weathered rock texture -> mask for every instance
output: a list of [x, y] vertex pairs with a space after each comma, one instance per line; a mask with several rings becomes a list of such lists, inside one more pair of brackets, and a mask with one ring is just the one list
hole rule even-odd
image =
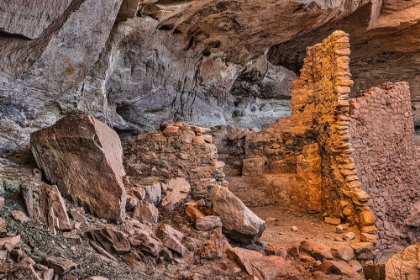
[[28, 180], [22, 184], [21, 189], [25, 202], [27, 211], [30, 217], [42, 222], [49, 227], [50, 230], [54, 233], [55, 226], [56, 227], [61, 230], [70, 230], [71, 226], [64, 201], [56, 186], [54, 184], [53, 186]]
[[257, 193], [257, 204], [266, 204], [267, 200], [305, 211], [324, 211], [331, 215], [358, 225], [362, 232], [362, 240], [377, 244], [377, 248], [382, 252], [380, 261], [385, 260], [400, 247], [419, 239], [417, 228], [420, 226], [418, 196], [418, 158], [413, 136], [414, 128], [408, 84], [404, 82], [396, 83], [386, 83], [379, 87], [372, 88], [356, 98], [349, 99], [350, 88], [353, 84], [348, 66], [350, 53], [347, 34], [335, 31], [327, 40], [308, 49], [300, 78], [293, 81], [292, 104], [292, 116], [282, 119], [264, 131], [255, 132], [225, 128], [212, 131], [216, 144], [229, 146], [223, 150], [226, 162], [234, 168], [233, 174], [240, 174], [254, 183], [255, 188], [239, 190], [238, 196], [245, 200], [250, 192]]
[[[357, 42], [353, 48], [355, 70], [360, 78], [369, 75], [366, 80], [388, 79], [396, 74], [403, 75], [413, 83], [413, 96], [418, 96], [418, 39], [412, 36], [419, 26], [419, 5], [410, 1], [404, 4], [391, 0], [378, 1], [360, 0], [322, 1], [311, 2], [300, 0], [259, 2], [238, 0], [227, 3], [221, 0], [191, 1], [108, 1], [80, 0], [32, 1], [28, 6], [21, 0], [12, 2], [3, 0], [0, 4], [0, 99], [0, 125], [1, 153], [15, 150], [27, 144], [29, 132], [51, 125], [62, 116], [71, 113], [87, 113], [106, 121], [121, 131], [153, 131], [163, 121], [184, 121], [207, 126], [231, 124], [244, 127], [255, 126], [266, 127], [276, 119], [289, 113], [290, 109], [281, 96], [290, 94], [290, 82], [296, 75], [280, 65], [286, 66], [297, 72], [295, 68], [300, 68], [306, 46], [323, 37], [333, 29], [341, 28], [350, 31]], [[272, 49], [269, 55], [265, 55], [268, 48], [279, 43], [285, 44]], [[386, 59], [395, 57], [400, 59], [397, 63]]]
[[212, 211], [213, 215], [219, 216], [223, 225], [223, 233], [237, 242], [248, 244], [257, 240], [263, 233], [266, 227], [266, 223], [255, 214], [238, 198], [226, 188], [217, 185], [213, 188], [211, 201], [212, 203]]
[[122, 163], [122, 150], [121, 143], [116, 132], [103, 123], [90, 116], [82, 115], [76, 115], [63, 118], [51, 127], [35, 132], [31, 136], [31, 148], [37, 164], [51, 183], [56, 184], [62, 195], [69, 197], [97, 216], [119, 222], [123, 221], [125, 217], [125, 191], [122, 179], [125, 173]]
[[186, 197], [189, 193], [190, 189], [185, 187], [185, 183], [191, 185], [191, 195], [196, 199], [207, 198], [210, 193], [210, 189], [216, 182], [223, 183], [224, 179], [224, 175], [222, 169], [224, 163], [217, 160], [217, 149], [215, 145], [211, 143], [211, 136], [205, 134], [207, 129], [194, 126], [190, 126], [183, 123], [177, 124], [163, 125], [161, 131], [153, 133], [140, 135], [136, 138], [124, 139], [122, 140], [124, 152], [124, 165], [127, 172], [126, 187], [132, 190], [145, 185], [152, 185], [157, 182], [165, 182], [164, 192], [168, 198], [163, 199], [162, 204], [166, 205], [173, 204], [173, 199], [168, 197], [176, 196], [178, 200]]
[[350, 34], [352, 44], [350, 65], [355, 83], [352, 92], [353, 96], [366, 89], [386, 82], [404, 80], [409, 82], [411, 90], [411, 97], [416, 110], [413, 111], [416, 125], [419, 125], [420, 77], [417, 70], [420, 66], [419, 39], [412, 35], [418, 33], [420, 29], [419, 19], [420, 11], [420, 3], [415, 1], [382, 0], [384, 1], [369, 1], [354, 12], [336, 21], [331, 21], [316, 29], [300, 35], [286, 42], [271, 47], [268, 53], [268, 59], [271, 63], [281, 65], [297, 73], [303, 64], [303, 60], [306, 55], [306, 46], [318, 43], [333, 30], [342, 30]]
[[401, 252], [391, 257], [385, 264], [385, 280], [394, 280], [403, 279], [412, 280], [420, 278], [420, 272], [418, 268], [418, 261], [419, 243], [409, 246]]
[[[379, 87], [375, 87], [363, 93], [360, 97], [350, 100], [350, 111], [351, 123], [349, 133], [351, 142], [355, 150], [352, 155], [357, 167], [357, 174], [362, 184], [362, 188], [371, 196], [369, 204], [376, 216], [375, 224], [378, 232], [377, 248], [395, 253], [395, 244], [405, 245], [419, 241], [420, 236], [417, 230], [420, 226], [419, 213], [420, 209], [418, 200], [419, 192], [418, 187], [419, 181], [418, 158], [413, 137], [413, 121], [410, 100], [410, 92], [408, 84], [404, 82], [398, 83], [386, 83]], [[382, 254], [385, 260], [387, 255]]]
[[321, 43], [307, 49], [308, 54], [301, 72], [301, 76], [292, 82], [292, 116], [280, 120], [266, 130], [253, 133], [245, 133], [245, 156], [242, 162], [242, 176], [250, 179], [261, 192], [258, 197], [270, 195], [277, 203], [286, 204], [293, 208], [313, 212], [324, 211], [330, 215], [362, 226], [360, 214], [364, 212], [370, 213], [367, 204], [369, 196], [362, 190], [352, 155], [353, 149], [351, 145], [348, 130], [350, 124], [348, 95], [353, 84], [349, 70], [349, 39], [347, 34], [341, 31], [336, 31]]

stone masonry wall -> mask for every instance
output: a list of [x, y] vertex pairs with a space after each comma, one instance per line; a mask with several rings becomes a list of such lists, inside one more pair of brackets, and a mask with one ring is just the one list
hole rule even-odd
[[[357, 225], [361, 228], [373, 225], [374, 216], [367, 204], [369, 197], [361, 188], [361, 183], [357, 176], [357, 171], [352, 155], [353, 149], [349, 139], [349, 93], [353, 83], [349, 69], [349, 56], [350, 52], [348, 34], [341, 31], [336, 31], [322, 42], [308, 49], [300, 77], [292, 82], [292, 116], [281, 119], [264, 131], [248, 134], [245, 143], [245, 158], [252, 160], [243, 160], [243, 170], [261, 170], [261, 164], [257, 165], [257, 157], [262, 161], [265, 157], [267, 162], [264, 166], [263, 179], [267, 182], [267, 177], [279, 176], [287, 174], [293, 174], [286, 182], [290, 184], [284, 191], [289, 200], [289, 205], [293, 205], [302, 210], [312, 212], [325, 212], [332, 217], [340, 218], [344, 222], [349, 222]], [[261, 175], [256, 171], [242, 174], [253, 178], [256, 182]], [[372, 232], [372, 228], [366, 228], [365, 231]]]
[[378, 232], [377, 248], [382, 251], [387, 250], [392, 251], [395, 245], [407, 245], [420, 241], [420, 235], [418, 229], [420, 225], [420, 203], [418, 199], [420, 192], [418, 188], [419, 178], [419, 172], [417, 154], [413, 136], [414, 127], [411, 109], [410, 94], [408, 84], [404, 82], [398, 83], [386, 83], [379, 87], [375, 87], [365, 92], [361, 96], [350, 101], [350, 141], [355, 149], [353, 155], [362, 187], [371, 197], [369, 204], [376, 216], [375, 224]]
[[170, 179], [180, 177], [184, 178], [190, 183], [193, 197], [197, 199], [205, 198], [210, 192], [212, 186], [216, 183], [225, 185], [223, 169], [224, 163], [217, 160], [217, 148], [212, 142], [212, 136], [207, 134], [210, 129], [194, 126], [190, 126], [183, 123], [177, 123], [169, 125], [161, 125], [161, 131], [148, 134], [140, 134], [137, 138], [123, 139], [122, 143], [124, 154], [124, 165], [127, 175], [125, 178], [125, 186], [127, 189], [134, 188], [140, 185], [143, 186], [152, 185], [157, 182], [163, 182], [167, 183]]

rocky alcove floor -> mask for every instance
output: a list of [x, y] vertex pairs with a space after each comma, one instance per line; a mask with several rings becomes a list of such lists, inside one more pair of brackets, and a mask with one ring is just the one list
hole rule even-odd
[[[175, 256], [169, 261], [148, 255], [128, 254], [115, 259], [110, 259], [94, 250], [87, 239], [82, 234], [74, 236], [68, 236], [59, 231], [56, 235], [52, 234], [38, 222], [28, 217], [22, 222], [13, 217], [13, 211], [21, 211], [25, 213], [25, 204], [19, 192], [7, 191], [5, 195], [5, 205], [0, 213], [0, 217], [6, 221], [6, 227], [9, 235], [20, 235], [22, 241], [15, 247], [41, 265], [47, 256], [61, 257], [72, 261], [78, 265], [66, 275], [57, 276], [53, 279], [84, 279], [94, 275], [98, 275], [111, 279], [248, 279], [252, 279], [241, 265], [224, 254], [222, 258], [213, 260], [206, 260], [200, 259], [200, 248], [209, 238], [210, 232], [199, 231], [195, 229], [193, 219], [185, 214], [185, 204], [178, 204], [173, 211], [162, 211], [159, 220], [159, 224], [168, 224], [183, 233], [185, 237], [183, 242], [190, 251], [183, 258]], [[337, 246], [350, 245], [350, 241], [338, 241], [334, 238], [342, 239], [344, 233], [340, 234], [336, 233], [336, 226], [323, 223], [321, 214], [310, 214], [294, 213], [279, 206], [266, 206], [262, 207], [254, 207], [250, 210], [266, 221], [267, 227], [260, 240], [253, 244], [245, 246], [231, 241], [231, 247], [241, 246], [247, 249], [264, 253], [269, 245], [279, 246], [288, 251], [292, 248], [297, 248], [303, 240], [315, 245], [323, 244], [332, 248]], [[355, 279], [349, 276], [318, 273], [313, 274], [317, 263], [308, 264], [308, 260], [288, 257], [289, 261], [294, 266], [301, 269], [300, 274], [290, 278], [266, 278], [270, 279]], [[109, 224], [102, 220], [88, 214], [84, 214], [88, 222], [80, 227], [80, 232], [95, 228], [111, 227], [117, 230], [126, 231], [131, 219], [120, 225]], [[8, 273], [6, 261], [0, 271], [1, 279], [11, 279]], [[71, 202], [65, 201], [68, 208], [76, 207]], [[4, 232], [1, 237], [5, 236]]]

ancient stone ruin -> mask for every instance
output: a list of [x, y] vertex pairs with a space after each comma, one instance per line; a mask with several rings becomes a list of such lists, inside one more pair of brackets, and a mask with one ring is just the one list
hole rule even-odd
[[419, 1], [374, 0], [316, 1], [226, 1], [106, 0], [0, 1], [0, 187], [0, 279], [30, 280], [239, 279], [275, 280], [280, 279], [420, 279], [418, 259], [420, 218], [418, 157], [419, 141], [415, 129], [419, 124], [419, 55], [420, 5]]

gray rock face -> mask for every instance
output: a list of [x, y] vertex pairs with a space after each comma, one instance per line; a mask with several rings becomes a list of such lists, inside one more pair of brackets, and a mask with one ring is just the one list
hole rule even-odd
[[62, 195], [70, 197], [92, 213], [102, 218], [109, 219], [118, 223], [125, 219], [125, 210], [126, 196], [122, 178], [125, 174], [122, 162], [122, 147], [117, 134], [105, 124], [89, 116], [84, 115], [66, 116], [53, 126], [36, 132], [31, 135], [31, 148], [39, 169], [43, 170], [47, 179], [58, 187]]
[[[303, 42], [299, 51], [293, 42], [290, 48], [280, 46], [271, 51], [268, 60], [265, 52], [270, 46], [289, 41], [298, 35], [314, 31], [312, 38], [324, 38], [317, 33], [332, 29], [330, 23], [348, 16], [367, 5], [368, 0], [324, 1], [309, 4], [305, 1], [268, 2], [261, 6], [257, 1], [245, 2], [238, 0], [227, 3], [220, 0], [161, 3], [155, 1], [115, 0], [79, 0], [31, 1], [28, 5], [24, 0], [10, 1], [1, 0], [0, 5], [0, 30], [4, 33], [18, 36], [1, 36], [0, 53], [0, 152], [15, 150], [27, 144], [29, 132], [52, 124], [63, 115], [78, 112], [88, 113], [103, 120], [123, 131], [152, 131], [163, 121], [183, 121], [205, 126], [225, 125], [229, 124], [242, 127], [264, 127], [291, 112], [288, 102], [280, 97], [289, 94], [290, 82], [295, 77], [294, 73], [273, 63], [286, 65], [299, 64], [306, 46], [313, 43]], [[419, 19], [398, 14], [402, 11], [417, 15], [418, 5], [404, 5], [388, 0], [375, 4], [373, 9], [350, 21], [355, 23], [358, 34], [364, 34], [367, 27], [358, 23], [367, 22], [369, 29], [394, 27], [403, 24], [402, 39], [408, 40], [405, 30], [416, 28]], [[383, 34], [370, 31], [372, 36], [361, 35], [357, 42], [362, 43], [375, 34], [374, 44], [381, 46]], [[413, 43], [402, 49], [393, 44], [386, 50], [415, 53], [417, 44]], [[364, 65], [351, 65], [355, 71]], [[343, 25], [348, 25], [349, 20], [343, 19]], [[253, 14], [254, 20], [249, 20], [249, 14]], [[383, 48], [374, 48], [382, 54]], [[289, 58], [286, 62], [281, 56]]]
[[223, 232], [225, 235], [238, 242], [247, 244], [255, 241], [261, 236], [264, 231], [266, 226], [265, 222], [256, 215], [240, 200], [226, 188], [222, 187], [216, 185], [213, 189], [212, 198], [212, 209], [213, 215], [219, 216], [223, 225]]
[[33, 1], [17, 0], [15, 1], [0, 1], [0, 29], [9, 34], [18, 35], [32, 39], [38, 38], [49, 25], [60, 17], [73, 1], [69, 0], [41, 1]]

